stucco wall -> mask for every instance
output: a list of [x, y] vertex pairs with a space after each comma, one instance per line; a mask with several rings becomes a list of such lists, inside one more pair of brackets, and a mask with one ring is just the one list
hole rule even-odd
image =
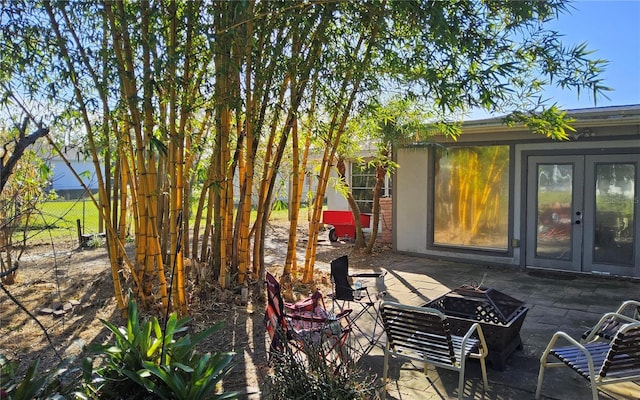
[[[337, 178], [336, 170], [332, 168], [330, 175], [330, 180], [327, 186], [326, 193], [325, 193], [327, 200], [327, 208], [330, 210], [348, 210], [350, 209], [347, 201], [343, 194], [336, 191], [334, 182]], [[348, 170], [346, 173], [346, 178], [350, 181], [350, 173]]]
[[418, 253], [424, 253], [426, 249], [427, 215], [427, 188], [428, 152], [426, 148], [403, 148], [398, 150], [396, 154], [399, 168], [394, 177], [394, 194], [393, 198], [395, 213], [393, 230], [395, 239], [394, 241], [396, 250], [405, 252]]

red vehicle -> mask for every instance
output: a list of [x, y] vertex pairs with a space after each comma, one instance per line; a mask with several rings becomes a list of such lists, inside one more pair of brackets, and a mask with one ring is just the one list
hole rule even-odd
[[[323, 210], [323, 224], [334, 226], [329, 230], [329, 239], [331, 242], [335, 242], [341, 239], [355, 240], [355, 223], [353, 213], [349, 210], [345, 211], [329, 210]], [[370, 224], [371, 214], [360, 213], [360, 221], [363, 228], [368, 228]]]

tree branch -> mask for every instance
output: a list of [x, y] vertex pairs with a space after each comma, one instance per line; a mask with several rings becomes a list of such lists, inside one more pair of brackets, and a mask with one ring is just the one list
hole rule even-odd
[[55, 347], [47, 331], [47, 330], [37, 318], [36, 316], [35, 316], [21, 304], [19, 300], [14, 297], [4, 285], [0, 281], [0, 287], [14, 304], [15, 304], [31, 318], [31, 319], [35, 321], [42, 330], [46, 337], [48, 341], [56, 356], [62, 361], [63, 359]]
[[[35, 143], [37, 139], [43, 137], [49, 133], [49, 128], [40, 127], [34, 132], [27, 136], [25, 135], [26, 125], [23, 124], [20, 128], [19, 139], [16, 143], [15, 147], [5, 164], [4, 161], [6, 154], [0, 159], [0, 192], [1, 194], [11, 174], [12, 174], [15, 167], [27, 148]], [[6, 151], [6, 144], [5, 149]]]

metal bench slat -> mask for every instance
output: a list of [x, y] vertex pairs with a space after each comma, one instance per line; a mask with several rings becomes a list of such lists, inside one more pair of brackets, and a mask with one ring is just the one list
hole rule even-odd
[[[576, 348], [571, 346], [553, 348], [550, 353], [575, 370], [581, 375], [587, 379], [589, 379], [589, 372], [587, 359], [583, 352]], [[593, 343], [585, 346], [593, 360], [595, 371], [599, 371], [609, 351], [609, 345], [605, 343]]]

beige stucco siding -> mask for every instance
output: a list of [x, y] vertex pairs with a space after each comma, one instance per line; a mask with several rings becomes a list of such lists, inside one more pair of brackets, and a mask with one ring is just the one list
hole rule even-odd
[[398, 252], [425, 253], [427, 238], [427, 197], [428, 193], [427, 176], [429, 159], [427, 148], [402, 148], [397, 151], [397, 161], [399, 165], [399, 171], [395, 174], [394, 189], [394, 207], [397, 211], [394, 220], [394, 230]]

